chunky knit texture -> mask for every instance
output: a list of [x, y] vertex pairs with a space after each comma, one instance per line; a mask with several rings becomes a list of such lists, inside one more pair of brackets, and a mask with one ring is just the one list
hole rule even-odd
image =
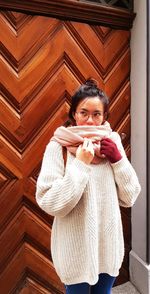
[[47, 145], [44, 156], [40, 173], [37, 182], [36, 200], [40, 207], [49, 214], [55, 216], [52, 229], [51, 251], [54, 264], [56, 271], [62, 282], [68, 285], [77, 283], [86, 282], [92, 285], [97, 282], [99, 273], [107, 273], [112, 276], [117, 276], [123, 260], [124, 254], [124, 244], [121, 217], [119, 205], [129, 207], [133, 205], [140, 191], [140, 186], [138, 179], [134, 170], [127, 158], [123, 149], [119, 135], [113, 132], [111, 137], [114, 137], [122, 156], [121, 160], [111, 165], [105, 158], [99, 165], [91, 164], [87, 165], [75, 158], [68, 150], [66, 168], [64, 166], [62, 148], [59, 143], [52, 141]]

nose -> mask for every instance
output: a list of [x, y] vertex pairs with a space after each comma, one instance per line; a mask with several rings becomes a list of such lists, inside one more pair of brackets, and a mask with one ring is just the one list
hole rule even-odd
[[93, 115], [89, 115], [89, 116], [86, 122], [88, 123], [86, 124], [93, 125], [94, 123], [92, 116]]

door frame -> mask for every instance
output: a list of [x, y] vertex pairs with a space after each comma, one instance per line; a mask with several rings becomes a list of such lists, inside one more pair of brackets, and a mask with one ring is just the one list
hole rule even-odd
[[134, 19], [136, 15], [135, 13], [126, 9], [117, 8], [109, 6], [106, 6], [101, 4], [83, 0], [79, 1], [75, 0], [69, 1], [71, 0], [61, 0], [58, 2], [54, 0], [49, 1], [45, 0], [41, 1], [37, 0], [27, 0], [23, 1], [17, 0], [0, 0], [0, 10], [12, 10], [20, 12], [33, 14], [37, 14], [54, 17], [64, 20], [69, 20], [87, 23], [104, 26], [108, 26], [114, 29], [130, 30], [132, 27]]

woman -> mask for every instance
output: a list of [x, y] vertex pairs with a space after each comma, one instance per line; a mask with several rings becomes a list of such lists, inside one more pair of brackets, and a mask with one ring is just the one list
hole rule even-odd
[[[52, 257], [56, 271], [65, 286], [67, 294], [86, 294], [90, 293], [95, 294], [110, 294], [111, 290], [122, 263], [124, 255], [124, 245], [121, 218], [119, 205], [131, 208], [140, 192], [140, 186], [138, 179], [134, 170], [127, 158], [122, 145], [118, 133], [112, 131], [110, 125], [106, 120], [108, 115], [108, 99], [104, 93], [98, 88], [97, 83], [93, 80], [89, 78], [76, 92], [72, 98], [72, 102], [69, 113], [70, 124], [69, 128], [61, 127], [56, 130], [53, 137], [48, 145], [47, 145], [37, 183], [36, 199], [39, 206], [49, 214], [55, 216], [52, 229]], [[65, 163], [63, 154], [65, 149], [67, 149], [67, 162]]]

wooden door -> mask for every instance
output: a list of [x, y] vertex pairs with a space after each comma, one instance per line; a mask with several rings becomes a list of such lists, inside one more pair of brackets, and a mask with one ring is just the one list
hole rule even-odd
[[[1, 188], [0, 204], [1, 210], [0, 216], [1, 234], [0, 252], [1, 272], [0, 282], [2, 294], [13, 293], [63, 293], [63, 287], [53, 268], [50, 252], [50, 237], [53, 218], [40, 210], [35, 201], [35, 191], [36, 181], [40, 168], [44, 150], [52, 135], [55, 128], [63, 124], [66, 119], [71, 96], [76, 88], [90, 75], [98, 80], [101, 88], [105, 91], [110, 98], [111, 112], [110, 121], [113, 129], [126, 134], [123, 141], [128, 157], [130, 153], [130, 35], [129, 31], [113, 30], [106, 27], [89, 25], [82, 23], [66, 21], [40, 16], [34, 16], [8, 11], [2, 13], [0, 17], [0, 27], [2, 46], [1, 71], [0, 77], [2, 86], [1, 97], [1, 108], [2, 134], [0, 146], [2, 159]], [[117, 279], [117, 283], [128, 281], [128, 255], [130, 248], [130, 209], [122, 209], [122, 215], [125, 234], [126, 254], [119, 278]]]

